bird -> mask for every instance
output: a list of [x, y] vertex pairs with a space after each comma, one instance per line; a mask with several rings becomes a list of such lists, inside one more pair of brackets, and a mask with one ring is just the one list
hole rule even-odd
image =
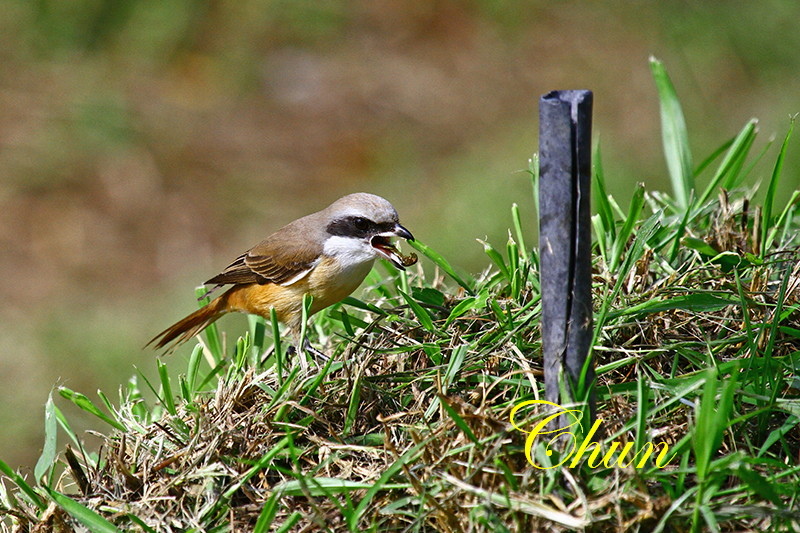
[[[406, 256], [399, 252], [392, 242], [393, 237], [414, 241], [412, 233], [400, 224], [398, 214], [390, 202], [380, 196], [361, 192], [341, 197], [326, 208], [291, 222], [239, 256], [222, 272], [206, 281], [203, 285], [212, 286], [200, 300], [229, 284], [228, 289], [205, 305], [156, 335], [148, 344], [160, 349], [181, 344], [195, 336], [226, 313], [239, 312], [254, 314], [269, 320], [273, 308], [278, 320], [286, 326], [296, 341], [300, 338], [305, 294], [312, 297], [308, 316], [336, 303], [348, 296], [362, 283], [377, 257], [387, 258], [399, 271], [417, 262], [417, 256], [412, 253]], [[316, 356], [322, 354], [312, 349]], [[305, 349], [311, 348], [306, 341]]]

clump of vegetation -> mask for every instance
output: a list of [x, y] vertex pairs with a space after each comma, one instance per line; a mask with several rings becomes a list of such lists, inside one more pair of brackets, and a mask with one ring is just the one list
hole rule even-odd
[[[146, 531], [406, 531], [713, 530], [798, 529], [800, 517], [793, 505], [800, 489], [800, 402], [795, 375], [800, 361], [800, 285], [798, 192], [782, 203], [775, 195], [792, 129], [785, 137], [756, 207], [757, 187], [743, 187], [762, 155], [750, 154], [757, 133], [754, 120], [694, 169], [680, 107], [663, 67], [651, 61], [661, 100], [665, 151], [673, 184], [672, 196], [637, 188], [627, 209], [605, 194], [605, 176], [599, 151], [595, 155], [595, 262], [594, 269], [596, 396], [602, 431], [593, 435], [604, 454], [613, 442], [633, 443], [638, 451], [651, 441], [669, 445], [669, 463], [620, 466], [589, 457], [572, 466], [557, 452], [548, 455], [548, 441], [527, 438], [541, 414], [530, 409], [509, 419], [516, 405], [542, 396], [539, 326], [538, 253], [527, 245], [517, 209], [512, 207], [512, 230], [504, 250], [484, 242], [492, 267], [477, 277], [461, 274], [444, 258], [420, 242], [413, 244], [435, 270], [371, 276], [366, 298], [349, 300], [320, 314], [308, 336], [332, 355], [329, 361], [305, 371], [287, 356], [276, 325], [251, 316], [250, 329], [228, 353], [214, 325], [186, 359], [168, 358], [158, 361], [158, 383], [143, 382], [156, 400], [146, 401], [137, 377], [122, 388], [117, 404], [99, 392], [100, 403], [62, 387], [61, 395], [112, 426], [98, 452], [88, 451], [52, 398], [46, 403], [46, 444], [31, 480], [1, 463], [0, 512], [6, 515], [3, 525], [17, 531], [114, 531], [131, 528]], [[58, 454], [58, 427], [71, 443]], [[702, 190], [695, 179], [707, 174], [711, 178]], [[580, 441], [589, 427], [573, 429]], [[536, 160], [529, 173], [536, 188]]]

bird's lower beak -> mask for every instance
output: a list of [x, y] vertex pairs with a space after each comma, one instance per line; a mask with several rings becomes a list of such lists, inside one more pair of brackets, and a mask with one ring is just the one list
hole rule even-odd
[[416, 254], [412, 253], [407, 256], [402, 255], [393, 245], [389, 238], [395, 236], [403, 238], [410, 241], [414, 240], [413, 235], [405, 228], [398, 223], [393, 230], [377, 235], [371, 239], [371, 245], [381, 255], [393, 263], [399, 270], [405, 270], [405, 267], [411, 266], [417, 262], [417, 258]]

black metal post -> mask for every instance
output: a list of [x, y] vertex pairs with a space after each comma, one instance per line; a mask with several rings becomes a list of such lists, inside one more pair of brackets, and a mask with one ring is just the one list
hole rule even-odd
[[[539, 164], [540, 168], [539, 194], [541, 291], [542, 305], [542, 335], [546, 399], [555, 402], [588, 400], [592, 420], [594, 416], [593, 398], [586, 396], [594, 379], [593, 364], [587, 359], [592, 337], [590, 189], [591, 185], [591, 139], [592, 91], [568, 90], [548, 93], [540, 98]], [[566, 385], [571, 398], [563, 398], [560, 393], [562, 384]]]

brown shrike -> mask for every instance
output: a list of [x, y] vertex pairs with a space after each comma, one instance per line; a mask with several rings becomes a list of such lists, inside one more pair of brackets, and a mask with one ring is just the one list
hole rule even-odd
[[324, 209], [291, 222], [240, 256], [222, 272], [207, 281], [204, 285], [213, 285], [208, 294], [225, 285], [232, 285], [229, 289], [206, 305], [163, 331], [150, 341], [158, 348], [187, 341], [224, 314], [233, 311], [255, 314], [270, 320], [270, 310], [275, 309], [277, 319], [286, 325], [297, 339], [301, 328], [304, 294], [313, 296], [309, 315], [340, 301], [352, 293], [364, 280], [377, 257], [384, 257], [402, 270], [416, 262], [416, 255], [403, 256], [392, 244], [389, 238], [396, 237], [413, 240], [412, 234], [400, 224], [396, 210], [387, 200], [373, 194], [355, 193], [343, 197]]

